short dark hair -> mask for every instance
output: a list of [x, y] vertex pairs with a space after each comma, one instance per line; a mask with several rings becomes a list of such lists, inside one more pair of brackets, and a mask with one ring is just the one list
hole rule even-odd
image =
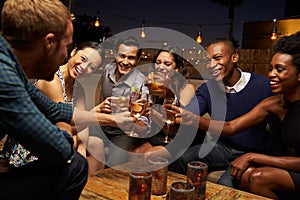
[[[226, 44], [232, 51], [231, 53], [236, 53], [237, 55], [237, 49], [236, 49], [234, 44], [232, 40], [228, 38], [227, 38], [219, 37], [221, 38], [217, 38], [208, 43], [207, 47], [208, 47], [213, 44], [222, 43]], [[233, 65], [236, 69], [237, 67], [237, 63], [235, 63], [237, 62], [233, 63]]]
[[136, 46], [138, 49], [137, 58], [138, 60], [142, 52], [142, 48], [141, 50], [139, 42], [135, 37], [129, 36], [121, 38], [116, 42], [115, 49], [117, 53], [119, 46], [123, 44], [127, 46]]
[[285, 36], [277, 40], [276, 44], [274, 46], [274, 54], [277, 53], [287, 54], [291, 56], [293, 65], [295, 65], [298, 72], [300, 72], [300, 31], [296, 33], [289, 36]]
[[233, 41], [227, 38], [219, 37], [221, 38], [216, 38], [209, 42], [207, 46], [207, 47], [213, 44], [222, 43], [220, 42], [227, 44], [233, 52], [236, 52], [236, 49], [234, 45]]

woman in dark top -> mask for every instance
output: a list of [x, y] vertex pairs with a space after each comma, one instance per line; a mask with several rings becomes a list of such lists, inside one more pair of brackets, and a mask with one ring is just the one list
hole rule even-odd
[[[277, 114], [282, 120], [282, 138], [288, 149], [286, 156], [271, 156], [254, 153], [248, 153], [240, 157], [233, 162], [232, 165], [231, 175], [235, 177], [239, 181], [241, 188], [260, 195], [274, 199], [287, 198], [300, 199], [300, 134], [299, 130], [300, 114], [300, 32], [295, 34], [290, 36], [286, 36], [278, 40], [274, 48], [274, 54], [271, 61], [270, 71], [268, 75], [270, 80], [270, 85], [274, 93], [283, 95], [286, 112], [277, 113]], [[271, 110], [273, 106], [270, 106], [265, 108], [276, 114], [276, 112]]]

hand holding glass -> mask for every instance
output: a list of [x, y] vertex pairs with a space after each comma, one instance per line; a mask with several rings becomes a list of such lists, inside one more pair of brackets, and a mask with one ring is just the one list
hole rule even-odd
[[124, 96], [114, 96], [110, 97], [111, 104], [111, 108], [112, 114], [116, 114], [122, 112], [128, 111], [128, 98]]
[[[130, 116], [133, 117], [138, 118], [142, 116], [145, 112], [146, 106], [147, 108], [148, 101], [145, 99], [139, 99], [141, 98], [141, 94], [137, 93], [133, 93], [136, 95], [131, 95], [129, 101], [129, 106]], [[130, 132], [129, 131], [128, 135], [133, 137], [138, 135], [134, 133], [135, 129], [135, 124], [134, 126]], [[145, 98], [148, 98], [148, 94], [147, 97]]]
[[[170, 142], [169, 135], [170, 125], [173, 124], [174, 124], [176, 117], [177, 111], [172, 109], [171, 107], [167, 106], [163, 106], [164, 110], [164, 114], [163, 117], [165, 118], [165, 122], [167, 127], [167, 130], [165, 132], [165, 136], [163, 140], [164, 143], [168, 143]], [[174, 102], [174, 98], [167, 98], [164, 100], [164, 104], [173, 104]]]

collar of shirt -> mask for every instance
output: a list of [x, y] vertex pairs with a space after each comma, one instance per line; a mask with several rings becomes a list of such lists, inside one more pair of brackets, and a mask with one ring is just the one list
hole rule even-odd
[[123, 75], [119, 81], [120, 82], [116, 82], [115, 75], [117, 69], [117, 65], [116, 63], [112, 63], [113, 65], [114, 66], [110, 68], [108, 72], [108, 76], [115, 85], [124, 84], [129, 85], [127, 86], [132, 86], [135, 81], [135, 77], [138, 75], [138, 71], [134, 68], [131, 69], [130, 72], [125, 75]]
[[226, 86], [225, 87], [225, 92], [230, 93], [236, 93], [241, 91], [248, 83], [250, 79], [251, 75], [251, 73], [247, 72], [243, 72], [239, 69], [237, 69], [241, 72], [241, 76], [237, 83], [233, 86], [232, 87]]

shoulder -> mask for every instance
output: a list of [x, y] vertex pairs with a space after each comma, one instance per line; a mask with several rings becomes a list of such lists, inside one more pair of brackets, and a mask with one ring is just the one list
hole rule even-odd
[[250, 80], [253, 80], [251, 81], [256, 80], [254, 81], [268, 82], [269, 84], [269, 78], [260, 74], [254, 73], [255, 72], [250, 72], [251, 76]]
[[213, 85], [213, 87], [217, 86], [216, 82], [212, 80], [209, 80], [205, 82], [200, 85], [197, 89], [197, 91], [209, 90], [208, 89], [208, 87], [212, 87]]
[[145, 77], [145, 75], [137, 69], [134, 68], [130, 73], [126, 78], [126, 82], [131, 82], [138, 83], [136, 82], [141, 83], [139, 82], [144, 83]]
[[255, 73], [251, 73], [251, 77], [247, 85], [249, 85], [255, 87], [256, 89], [259, 88], [264, 90], [271, 91], [270, 82], [269, 78], [265, 76]]
[[117, 67], [115, 62], [113, 62], [108, 64], [107, 64], [104, 69], [103, 72], [104, 73], [108, 73], [115, 69], [117, 68], [115, 67]]
[[[41, 91], [46, 94], [52, 94], [54, 95], [55, 93], [58, 94], [58, 93], [62, 95], [63, 88], [62, 87], [61, 79], [56, 75], [55, 75], [52, 81], [38, 80], [36, 83], [36, 87]], [[49, 95], [46, 96], [49, 96], [51, 98]]]
[[[0, 75], [2, 83], [3, 82], [10, 81], [14, 80], [15, 82], [17, 78], [16, 75], [23, 80], [25, 80], [25, 74], [22, 69], [22, 68], [17, 60], [17, 59], [9, 45], [4, 38], [0, 35], [0, 53], [1, 71]], [[8, 77], [16, 76], [13, 78], [8, 78]], [[3, 80], [2, 78], [3, 76]]]
[[140, 77], [144, 79], [145, 77], [145, 76], [142, 72], [137, 69], [134, 69], [135, 73], [136, 71], [136, 76]]

